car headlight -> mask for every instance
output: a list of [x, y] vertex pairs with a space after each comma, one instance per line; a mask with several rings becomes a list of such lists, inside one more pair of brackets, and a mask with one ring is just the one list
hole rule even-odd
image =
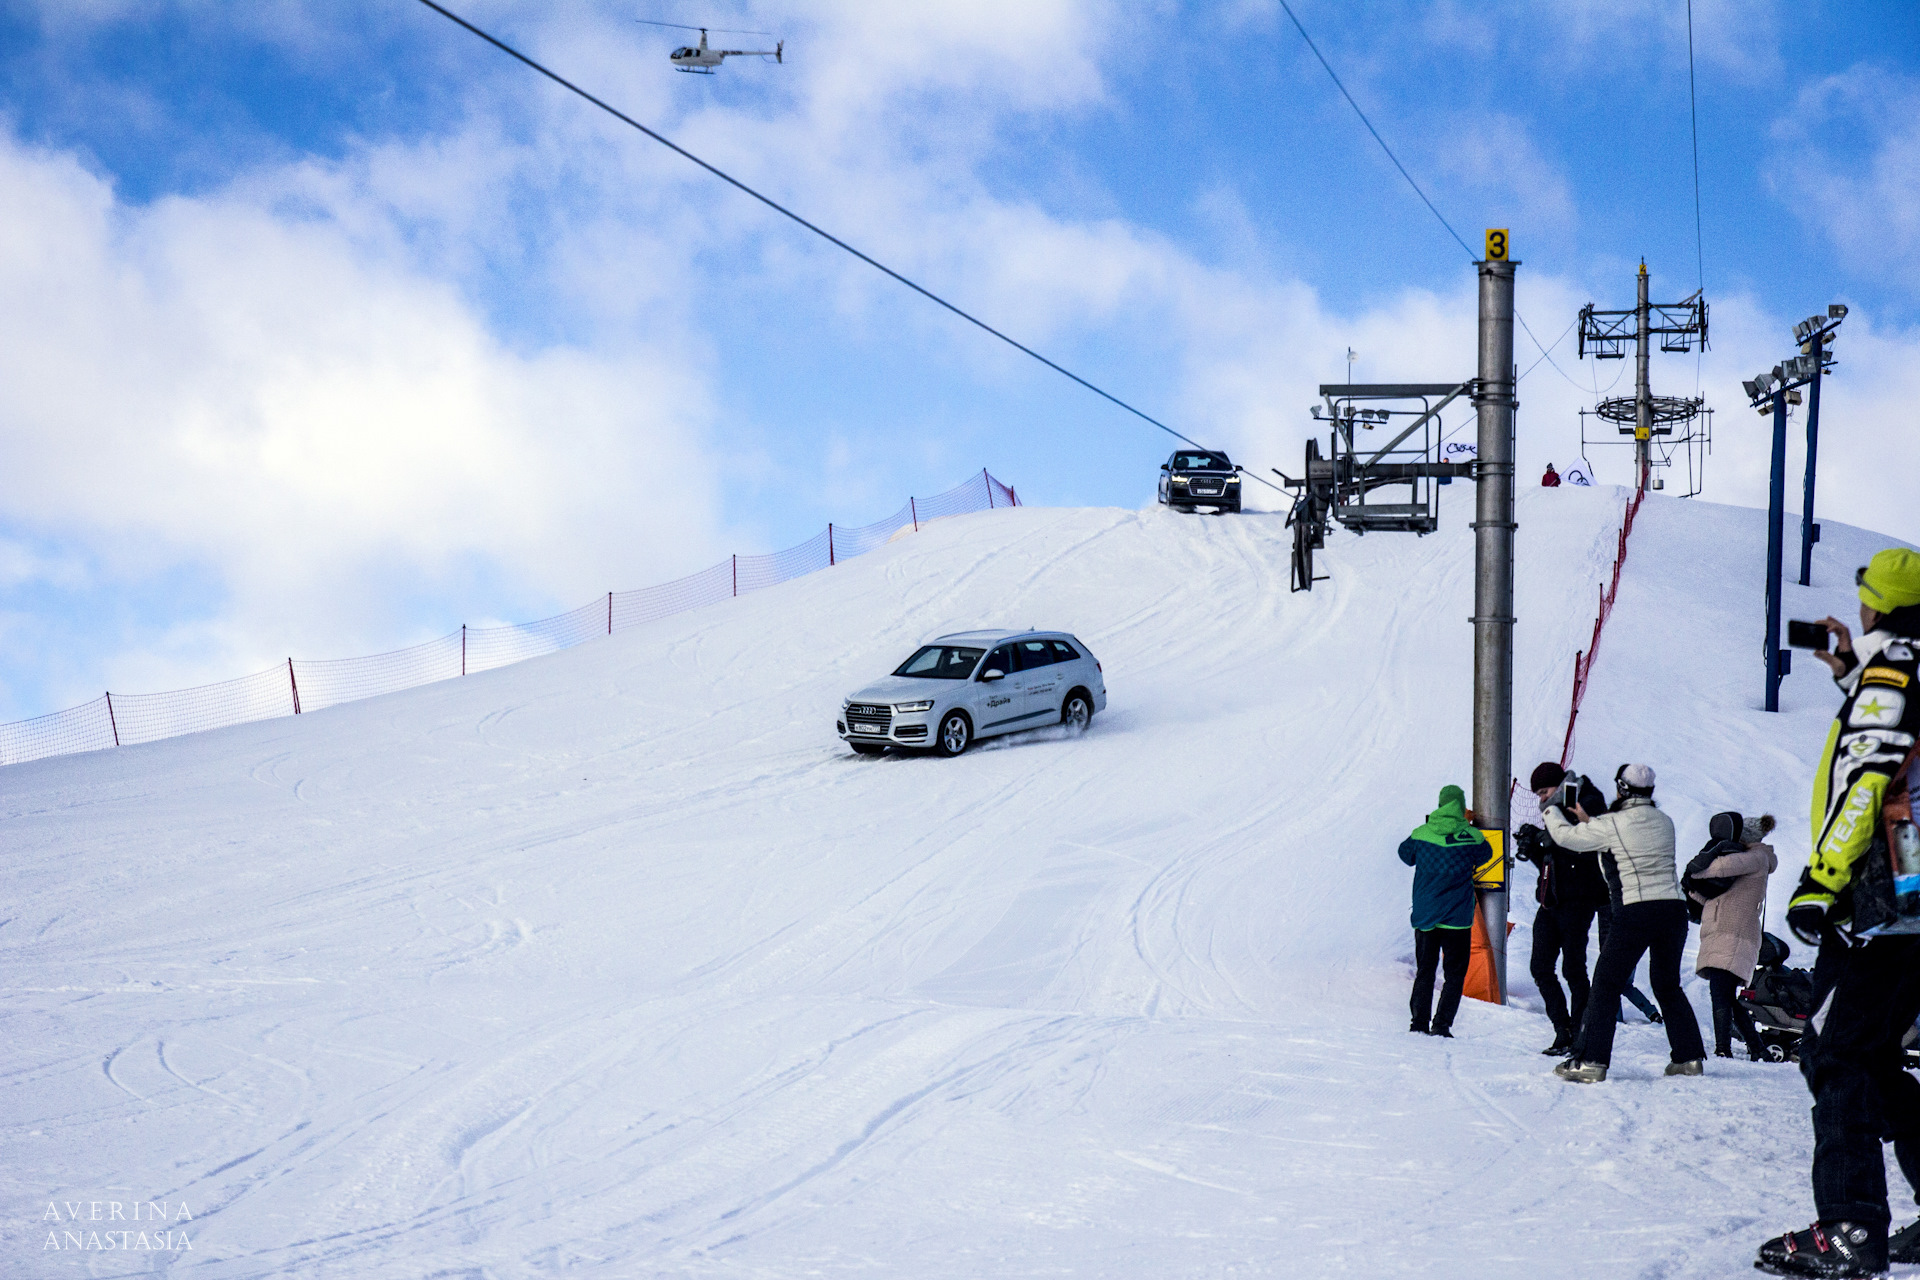
[[1231, 485], [1236, 485], [1240, 483], [1240, 476], [1231, 476], [1226, 479], [1225, 483]]
[[1185, 485], [1189, 482], [1189, 477], [1182, 475], [1176, 475], [1171, 478], [1171, 483], [1177, 485]]
[[915, 702], [895, 704], [894, 709], [896, 713], [913, 713], [929, 711], [934, 707], [934, 701], [930, 699]]

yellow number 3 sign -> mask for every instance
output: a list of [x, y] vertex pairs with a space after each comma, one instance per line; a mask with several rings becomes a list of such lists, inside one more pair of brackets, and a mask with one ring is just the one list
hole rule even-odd
[[1509, 254], [1509, 236], [1508, 229], [1488, 229], [1485, 234], [1485, 259], [1490, 262], [1507, 261]]

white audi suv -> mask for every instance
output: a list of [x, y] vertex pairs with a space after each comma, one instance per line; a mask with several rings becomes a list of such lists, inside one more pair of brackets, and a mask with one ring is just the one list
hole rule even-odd
[[993, 631], [964, 632], [941, 636], [923, 645], [890, 675], [845, 698], [835, 729], [857, 754], [878, 755], [889, 747], [935, 750], [946, 756], [960, 755], [976, 739], [1056, 724], [1084, 728], [1106, 704], [1103, 670], [1086, 645], [1070, 633], [1051, 631]]

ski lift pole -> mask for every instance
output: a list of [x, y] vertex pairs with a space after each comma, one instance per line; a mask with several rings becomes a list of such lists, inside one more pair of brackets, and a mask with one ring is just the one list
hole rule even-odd
[[1515, 371], [1513, 361], [1515, 262], [1509, 260], [1507, 232], [1488, 230], [1486, 260], [1477, 263], [1479, 287], [1478, 377], [1473, 398], [1477, 411], [1478, 462], [1476, 470], [1473, 771], [1473, 806], [1481, 827], [1497, 838], [1498, 866], [1479, 878], [1479, 900], [1492, 958], [1495, 995], [1504, 1004], [1507, 996], [1507, 923], [1511, 859], [1506, 856], [1512, 770], [1512, 658], [1513, 604]]
[[1788, 668], [1789, 660], [1779, 643], [1782, 608], [1782, 573], [1787, 403], [1787, 393], [1784, 387], [1775, 389], [1772, 397], [1773, 427], [1769, 497], [1767, 566], [1766, 575], [1766, 623], [1764, 653], [1766, 664], [1765, 711], [1779, 711], [1779, 685]]
[[1804, 478], [1800, 568], [1798, 582], [1802, 586], [1810, 585], [1812, 548], [1819, 536], [1819, 527], [1814, 520], [1816, 469], [1825, 331], [1815, 330], [1810, 341], [1811, 353], [1814, 358], [1813, 372], [1809, 386], [1807, 437]]

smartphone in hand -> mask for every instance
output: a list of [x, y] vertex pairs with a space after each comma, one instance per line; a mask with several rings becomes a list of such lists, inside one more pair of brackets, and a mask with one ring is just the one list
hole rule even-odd
[[1820, 623], [1807, 621], [1792, 620], [1788, 621], [1788, 634], [1787, 638], [1789, 647], [1826, 652], [1829, 647], [1830, 633], [1826, 627]]

